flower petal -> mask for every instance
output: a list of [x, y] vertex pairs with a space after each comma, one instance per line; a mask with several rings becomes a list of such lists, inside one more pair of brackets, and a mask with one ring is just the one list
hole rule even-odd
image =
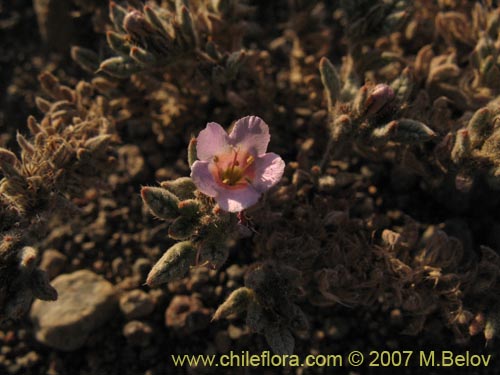
[[217, 187], [218, 187], [213, 175], [210, 170], [210, 163], [205, 161], [195, 161], [191, 167], [191, 177], [193, 182], [200, 191], [204, 194], [211, 197], [215, 197], [218, 193]]
[[258, 191], [263, 192], [267, 190], [279, 182], [282, 177], [285, 168], [285, 164], [282, 158], [278, 155], [274, 153], [266, 153], [266, 154], [256, 159], [255, 164], [255, 177], [252, 184]]
[[215, 198], [220, 207], [224, 210], [230, 212], [240, 212], [246, 208], [251, 206], [257, 202], [261, 194], [250, 185], [244, 188], [232, 190], [227, 189], [223, 189], [219, 190], [219, 195]]
[[208, 161], [216, 155], [226, 152], [229, 145], [229, 138], [226, 132], [222, 126], [214, 122], [212, 122], [207, 124], [206, 128], [200, 132], [197, 138], [197, 158], [200, 160]]
[[238, 120], [235, 124], [234, 127], [229, 136], [231, 143], [235, 146], [239, 146], [243, 149], [246, 150], [254, 156], [258, 156], [263, 154], [266, 152], [268, 144], [270, 140], [269, 127], [262, 119], [256, 116], [248, 116]]

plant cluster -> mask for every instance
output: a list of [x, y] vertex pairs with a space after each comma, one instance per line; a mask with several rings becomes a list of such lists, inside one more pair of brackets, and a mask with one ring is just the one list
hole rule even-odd
[[49, 219], [57, 212], [63, 213], [78, 212], [78, 208], [71, 202], [70, 197], [78, 197], [89, 187], [102, 185], [102, 176], [109, 172], [116, 160], [111, 151], [111, 144], [117, 140], [113, 124], [106, 119], [110, 110], [105, 97], [95, 97], [91, 84], [81, 81], [74, 90], [63, 85], [50, 73], [45, 73], [40, 76], [41, 85], [49, 99], [38, 97], [36, 102], [38, 107], [45, 115], [39, 123], [33, 116], [28, 118], [29, 139], [18, 132], [17, 140], [20, 150], [20, 156], [5, 148], [0, 148], [0, 168], [3, 177], [0, 181], [0, 267], [1, 271], [0, 304], [0, 319], [19, 318], [30, 308], [33, 297], [46, 300], [55, 300], [58, 294], [50, 285], [46, 273], [36, 268], [38, 251], [33, 247], [43, 236], [47, 229]]
[[[143, 202], [174, 242], [155, 263], [145, 281], [152, 288], [187, 277], [193, 267], [223, 268], [236, 241], [253, 255], [242, 286], [230, 291], [213, 316], [214, 320], [245, 316], [249, 329], [262, 334], [276, 353], [292, 353], [295, 340], [308, 334], [310, 306], [370, 310], [402, 315], [402, 333], [419, 334], [435, 316], [461, 340], [480, 333], [489, 342], [499, 331], [499, 241], [480, 227], [488, 221], [486, 214], [477, 224], [468, 217], [473, 205], [498, 207], [497, 191], [500, 187], [499, 64], [500, 12], [491, 2], [441, 1], [282, 1], [256, 6], [242, 0], [174, 0], [109, 2], [109, 20], [95, 29], [105, 31], [105, 46], [97, 52], [89, 48], [72, 47], [72, 59], [92, 76], [90, 83], [80, 82], [74, 90], [62, 85], [48, 73], [41, 76], [42, 87], [53, 100], [37, 99], [37, 107], [45, 114], [41, 123], [29, 118], [30, 139], [17, 135], [21, 156], [1, 148], [0, 219], [2, 235], [0, 246], [0, 312], [9, 318], [27, 310], [32, 295], [52, 300], [56, 296], [41, 272], [33, 268], [36, 251], [33, 247], [53, 209], [71, 207], [67, 199], [98, 183], [113, 162], [109, 148], [115, 139], [114, 123], [128, 140], [156, 138], [140, 144], [161, 144], [167, 154], [186, 142], [190, 177], [158, 178], [160, 185], [141, 188]], [[278, 25], [267, 26], [264, 12], [274, 7], [286, 9]], [[250, 115], [237, 120], [228, 133], [216, 122], [228, 123], [244, 113]], [[437, 219], [431, 218], [433, 211], [446, 212]]]

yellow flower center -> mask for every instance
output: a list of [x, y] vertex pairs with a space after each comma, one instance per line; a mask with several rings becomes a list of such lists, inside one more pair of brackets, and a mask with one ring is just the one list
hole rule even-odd
[[234, 155], [231, 161], [227, 164], [225, 168], [221, 168], [219, 163], [220, 159], [218, 156], [214, 157], [214, 161], [217, 165], [219, 173], [220, 180], [224, 185], [233, 186], [244, 183], [243, 180], [247, 183], [251, 183], [251, 174], [249, 168], [254, 164], [255, 158], [250, 155], [242, 160], [238, 160], [238, 150], [233, 149]]

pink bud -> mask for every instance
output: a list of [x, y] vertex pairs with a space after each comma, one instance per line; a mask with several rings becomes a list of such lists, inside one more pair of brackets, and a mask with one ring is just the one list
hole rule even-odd
[[369, 95], [365, 103], [365, 107], [367, 108], [366, 113], [367, 116], [373, 115], [379, 112], [387, 103], [391, 102], [394, 98], [394, 93], [393, 89], [389, 86], [385, 84], [377, 84], [373, 89]]

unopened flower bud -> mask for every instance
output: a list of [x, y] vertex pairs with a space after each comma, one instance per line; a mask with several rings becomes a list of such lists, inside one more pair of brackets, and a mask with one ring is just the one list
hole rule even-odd
[[146, 37], [151, 35], [154, 31], [153, 27], [149, 24], [144, 15], [144, 14], [137, 10], [133, 10], [128, 12], [123, 21], [123, 26], [126, 31], [131, 35], [140, 39], [140, 37]]
[[366, 111], [366, 115], [369, 116], [374, 115], [380, 111], [383, 107], [394, 99], [394, 93], [393, 89], [389, 86], [385, 84], [377, 84], [373, 89], [366, 100], [365, 105]]

